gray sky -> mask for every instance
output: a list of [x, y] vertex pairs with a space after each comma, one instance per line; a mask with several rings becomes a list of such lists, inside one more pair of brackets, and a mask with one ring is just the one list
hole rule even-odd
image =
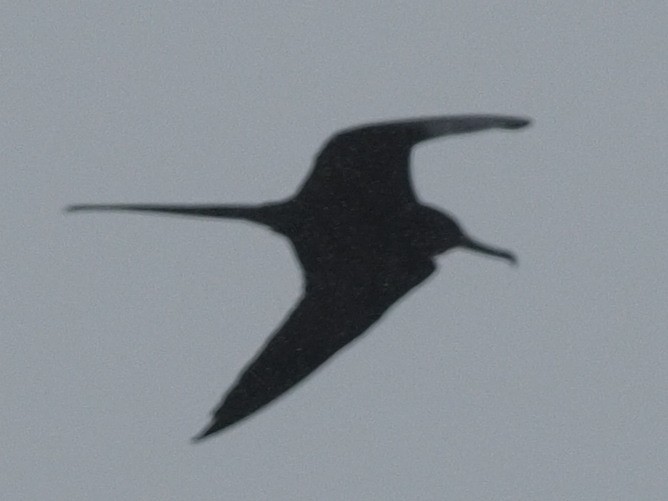
[[[0, 351], [0, 498], [16, 500], [216, 499], [551, 500], [665, 499], [668, 483], [668, 335], [668, 231], [666, 2], [651, 1], [622, 5], [618, 2], [356, 2], [311, 6], [296, 2], [198, 2], [17, 3], [0, 8], [0, 137], [4, 178], [0, 194], [2, 213]], [[414, 151], [413, 174], [421, 199], [455, 214], [471, 235], [518, 252], [520, 268], [459, 251], [439, 258], [440, 273], [398, 305], [350, 349], [345, 350], [292, 393], [244, 423], [195, 447], [189, 441], [237, 374], [298, 298], [301, 277], [286, 240], [250, 224], [115, 214], [64, 216], [62, 206], [79, 202], [259, 202], [288, 196], [304, 178], [321, 143], [338, 128], [375, 120], [464, 112], [510, 113], [534, 117], [535, 126], [517, 133], [492, 132], [431, 142]]]

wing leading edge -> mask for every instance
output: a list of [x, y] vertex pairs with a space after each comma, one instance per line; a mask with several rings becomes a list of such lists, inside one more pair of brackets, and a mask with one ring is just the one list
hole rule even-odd
[[244, 370], [214, 413], [210, 425], [193, 440], [199, 440], [238, 422], [276, 399], [304, 379], [339, 350], [363, 333], [385, 313], [390, 306], [433, 273], [435, 266], [431, 261], [424, 261], [410, 270], [399, 271], [392, 277], [375, 286], [352, 287], [348, 285], [308, 286], [303, 297], [281, 326]]
[[444, 136], [467, 133], [496, 128], [505, 129], [518, 129], [531, 123], [526, 118], [498, 115], [455, 115], [398, 121], [391, 121], [365, 125], [342, 130], [331, 137], [324, 145], [317, 157], [313, 169], [296, 196], [303, 201], [321, 204], [336, 200], [351, 204], [363, 202], [384, 204], [399, 204], [403, 201], [416, 201], [410, 178], [409, 164], [411, 149], [420, 142]]

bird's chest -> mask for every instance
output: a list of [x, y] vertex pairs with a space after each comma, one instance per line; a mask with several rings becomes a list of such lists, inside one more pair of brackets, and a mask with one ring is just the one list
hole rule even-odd
[[349, 282], [354, 279], [367, 283], [375, 277], [388, 274], [388, 270], [402, 268], [420, 258], [413, 243], [410, 227], [390, 214], [349, 214], [342, 217], [339, 213], [338, 217], [322, 217], [312, 220], [306, 219], [299, 229], [297, 236], [292, 238], [299, 258], [307, 272], [323, 274], [344, 279]]

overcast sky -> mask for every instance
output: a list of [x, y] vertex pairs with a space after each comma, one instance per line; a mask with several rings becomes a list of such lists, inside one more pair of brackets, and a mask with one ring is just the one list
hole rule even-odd
[[[0, 9], [0, 143], [2, 155], [0, 278], [0, 498], [11, 500], [316, 500], [555, 500], [666, 499], [668, 453], [668, 238], [667, 3], [657, 1], [635, 2], [373, 2], [273, 2], [6, 2]], [[361, 339], [335, 357], [295, 391], [238, 426], [195, 446], [189, 442], [241, 369], [300, 296], [300, 270], [285, 239], [248, 223], [108, 213], [64, 215], [65, 204], [88, 202], [262, 202], [290, 195], [308, 172], [314, 153], [334, 130], [367, 121], [466, 112], [519, 114], [536, 120], [531, 128], [510, 132], [495, 131], [429, 142], [414, 151], [412, 172], [420, 198], [453, 214], [474, 237], [518, 252], [520, 268], [459, 250], [438, 258], [440, 272], [395, 307]]]

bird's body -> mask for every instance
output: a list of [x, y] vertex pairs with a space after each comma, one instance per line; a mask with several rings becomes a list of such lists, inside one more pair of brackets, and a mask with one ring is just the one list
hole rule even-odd
[[301, 381], [341, 348], [364, 332], [394, 303], [435, 271], [434, 257], [454, 247], [464, 247], [515, 262], [512, 253], [483, 245], [466, 236], [454, 219], [418, 201], [411, 186], [409, 168], [410, 151], [415, 144], [433, 137], [493, 128], [515, 129], [528, 125], [528, 120], [513, 117], [472, 115], [429, 118], [368, 125], [342, 131], [331, 138], [318, 155], [313, 171], [296, 195], [286, 201], [256, 206], [194, 206], [121, 204], [72, 206], [69, 210], [122, 210], [243, 219], [266, 225], [290, 239], [304, 272], [304, 291], [301, 299], [283, 324], [247, 366], [215, 412], [211, 425], [196, 438], [200, 439], [225, 428], [252, 414]]

